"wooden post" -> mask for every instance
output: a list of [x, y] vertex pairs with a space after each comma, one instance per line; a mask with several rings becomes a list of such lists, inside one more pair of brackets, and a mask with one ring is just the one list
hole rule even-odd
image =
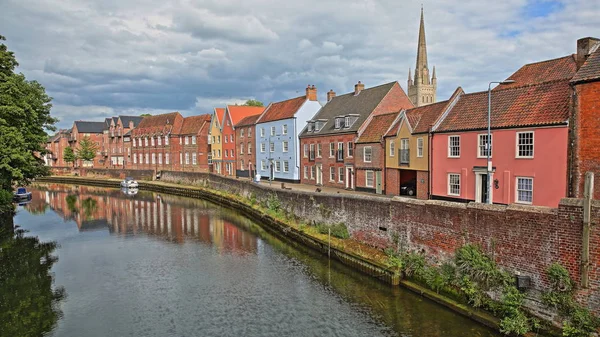
[[583, 224], [582, 237], [582, 246], [581, 269], [581, 284], [582, 288], [588, 288], [589, 284], [589, 259], [590, 255], [589, 248], [590, 233], [591, 211], [591, 205], [594, 193], [594, 174], [591, 172], [587, 172], [585, 177], [584, 194]]

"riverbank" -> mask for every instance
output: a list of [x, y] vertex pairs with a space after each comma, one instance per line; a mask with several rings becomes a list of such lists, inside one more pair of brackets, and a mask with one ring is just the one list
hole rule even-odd
[[[319, 233], [314, 227], [299, 222], [290, 215], [263, 204], [242, 196], [205, 187], [195, 186], [182, 186], [174, 183], [144, 181], [140, 183], [140, 188], [145, 190], [182, 196], [206, 199], [219, 204], [236, 209], [264, 226], [265, 229], [292, 244], [302, 244], [311, 248], [342, 263], [391, 285], [400, 285], [418, 294], [436, 302], [491, 328], [498, 331], [500, 320], [489, 313], [469, 306], [439, 294], [417, 283], [401, 278], [398, 272], [386, 265], [387, 256], [380, 250], [349, 239], [342, 240]], [[38, 181], [43, 182], [49, 182], [118, 188], [120, 180], [77, 177], [49, 177]]]

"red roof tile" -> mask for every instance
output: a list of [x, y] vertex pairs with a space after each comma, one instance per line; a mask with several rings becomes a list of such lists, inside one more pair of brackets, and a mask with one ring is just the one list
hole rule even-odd
[[181, 127], [181, 123], [183, 118], [179, 112], [170, 113], [144, 117], [138, 125], [138, 127], [133, 130], [133, 135], [144, 135], [156, 133], [165, 133], [169, 132], [174, 133], [178, 133]]
[[384, 137], [389, 137], [394, 136], [397, 134], [399, 127], [401, 123], [401, 118], [394, 123], [393, 124], [385, 135]]
[[[569, 116], [570, 98], [571, 91], [568, 79], [532, 85], [492, 91], [492, 97], [491, 128], [521, 127], [560, 124], [566, 123]], [[486, 91], [461, 95], [456, 103], [437, 128], [436, 132], [474, 130], [487, 128], [488, 93]]]
[[373, 116], [368, 125], [355, 143], [369, 143], [380, 142], [382, 138], [386, 133], [386, 132], [397, 117], [400, 112], [396, 112], [392, 113], [384, 114]]
[[265, 108], [263, 107], [246, 106], [228, 105], [227, 107], [227, 111], [232, 124], [235, 125], [244, 118], [249, 116], [261, 114]]
[[575, 76], [573, 77], [572, 82], [576, 83], [586, 81], [596, 80], [600, 79], [600, 44], [593, 47], [596, 48], [588, 57]]
[[306, 96], [301, 96], [299, 97], [290, 99], [270, 104], [264, 113], [260, 118], [258, 122], [261, 123], [279, 120], [283, 119], [292, 118], [304, 103], [306, 100]]
[[239, 127], [246, 126], [254, 125], [259, 117], [262, 115], [258, 114], [256, 115], [254, 115], [246, 117], [241, 120], [236, 124], [235, 123], [235, 127]]
[[215, 108], [215, 111], [217, 116], [218, 126], [221, 127], [222, 127], [223, 119], [225, 112], [225, 108]]
[[534, 63], [526, 64], [510, 76], [508, 79], [516, 81], [514, 83], [499, 85], [493, 90], [499, 90], [516, 87], [535, 84], [563, 79], [572, 79], [576, 72], [576, 64], [574, 55], [569, 55], [564, 57]]
[[205, 123], [210, 123], [211, 115], [209, 114], [202, 114], [204, 115], [192, 116], [184, 118], [182, 126], [179, 134], [186, 135], [197, 135], [200, 130]]

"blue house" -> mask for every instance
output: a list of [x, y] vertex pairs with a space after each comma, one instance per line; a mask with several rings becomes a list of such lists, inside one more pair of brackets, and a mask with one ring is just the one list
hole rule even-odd
[[298, 136], [306, 124], [320, 109], [321, 105], [317, 100], [317, 90], [314, 85], [306, 87], [306, 95], [270, 104], [257, 120], [255, 129], [256, 147], [256, 169], [263, 179], [294, 182], [300, 182], [300, 148]]

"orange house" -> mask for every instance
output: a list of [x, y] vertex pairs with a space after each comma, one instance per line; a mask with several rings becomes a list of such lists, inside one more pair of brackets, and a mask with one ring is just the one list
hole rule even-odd
[[225, 110], [225, 114], [223, 120], [221, 135], [222, 137], [222, 149], [223, 151], [222, 160], [224, 164], [224, 170], [218, 173], [227, 176], [236, 176], [236, 148], [235, 125], [248, 116], [260, 115], [264, 111], [265, 107], [238, 106], [234, 105], [228, 105]]

